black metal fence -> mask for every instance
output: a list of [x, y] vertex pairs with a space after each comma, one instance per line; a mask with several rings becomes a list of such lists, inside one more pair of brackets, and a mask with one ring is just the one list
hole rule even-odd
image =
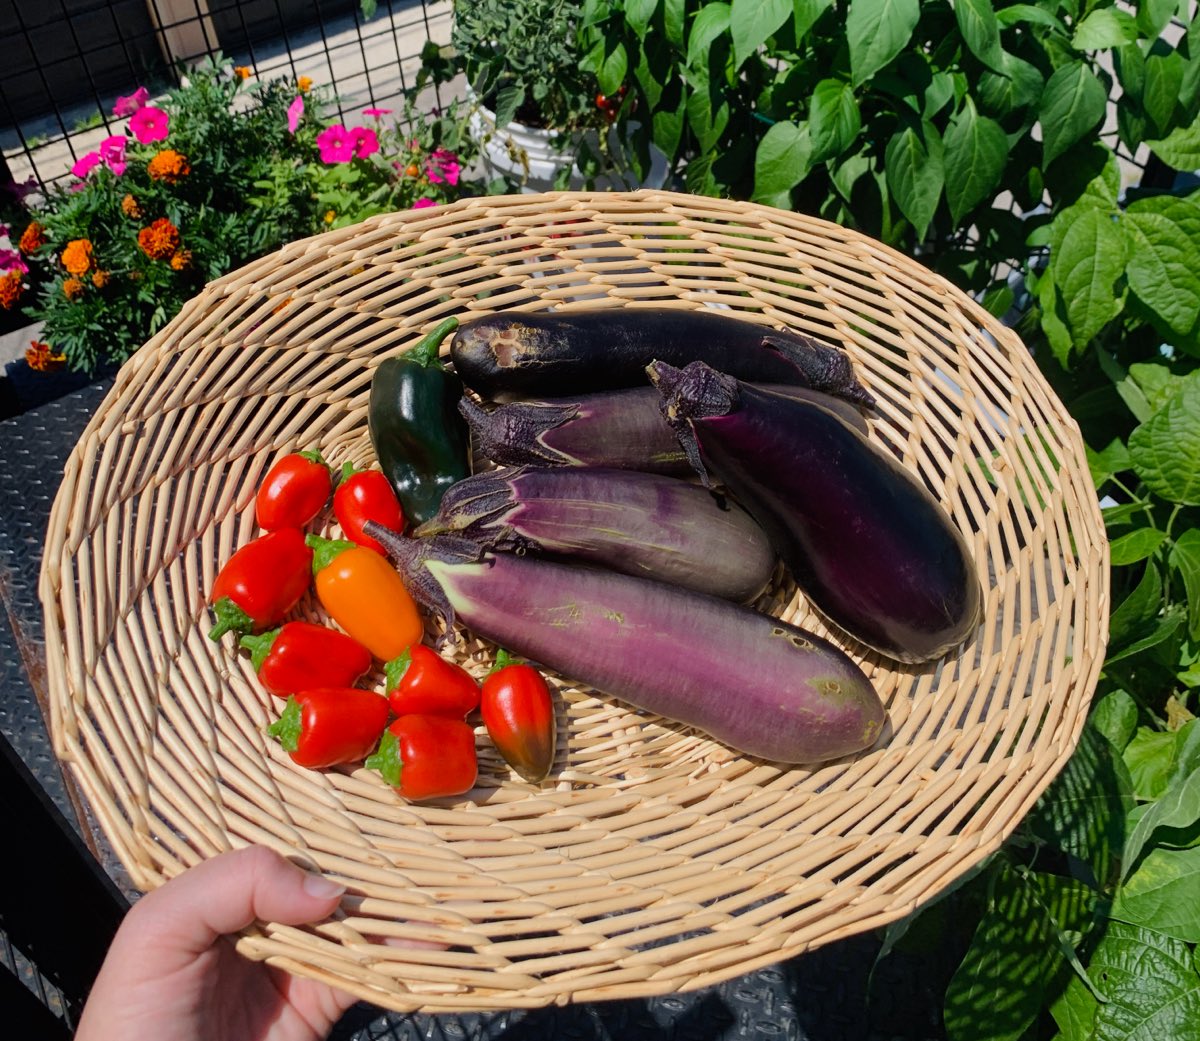
[[368, 21], [360, 13], [358, 0], [0, 0], [0, 38], [4, 52], [0, 67], [0, 182], [6, 173], [19, 183], [32, 178], [42, 186], [67, 175], [72, 163], [123, 122], [112, 114], [114, 100], [144, 84], [152, 94], [176, 83], [192, 62], [220, 54], [264, 78], [306, 76], [336, 92], [343, 115], [356, 108], [396, 101], [411, 89], [421, 50], [427, 38], [445, 42], [449, 37], [451, 0], [379, 0], [377, 13]]

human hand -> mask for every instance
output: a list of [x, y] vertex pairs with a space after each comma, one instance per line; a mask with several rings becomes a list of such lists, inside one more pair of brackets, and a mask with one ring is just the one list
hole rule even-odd
[[320, 921], [332, 913], [345, 887], [303, 871], [266, 847], [252, 847], [220, 855], [200, 864], [140, 899], [130, 910], [115, 937], [85, 1005], [75, 1041], [112, 1041], [144, 1038], [156, 1041], [313, 1041], [324, 1038], [356, 997], [316, 981], [302, 979], [238, 955], [229, 937], [258, 919], [293, 925]]

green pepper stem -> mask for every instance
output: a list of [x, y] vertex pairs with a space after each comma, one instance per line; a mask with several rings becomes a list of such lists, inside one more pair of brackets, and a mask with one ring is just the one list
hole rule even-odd
[[488, 674], [490, 675], [517, 662], [517, 661], [505, 648], [498, 648], [495, 661]]
[[248, 632], [253, 630], [255, 626], [254, 620], [229, 597], [222, 597], [211, 606], [217, 621], [208, 634], [209, 638], [218, 642], [222, 636], [231, 631], [242, 632]]
[[295, 453], [299, 457], [311, 462], [319, 464], [328, 468], [328, 465], [318, 450], [302, 450]]
[[403, 763], [398, 737], [389, 730], [384, 730], [377, 751], [364, 761], [364, 767], [377, 770], [386, 783], [397, 789], [401, 786]]
[[346, 540], [330, 540], [314, 534], [308, 534], [305, 539], [305, 544], [314, 551], [312, 569], [314, 576], [330, 565], [337, 556], [344, 551], [356, 548], [356, 543]]
[[279, 719], [267, 728], [268, 734], [277, 739], [284, 750], [290, 753], [296, 751], [302, 728], [302, 711], [299, 703], [293, 695], [289, 699]]
[[426, 368], [442, 368], [439, 358], [440, 346], [444, 339], [457, 328], [459, 323], [457, 317], [448, 317], [437, 326], [403, 356], [407, 360]]
[[251, 662], [256, 673], [258, 672], [269, 655], [275, 641], [281, 632], [281, 628], [274, 628], [256, 636], [250, 635], [243, 635], [239, 642], [241, 647], [248, 649], [251, 653]]
[[342, 484], [361, 471], [355, 467], [351, 461], [346, 461], [343, 466], [337, 478], [337, 483]]
[[387, 662], [384, 667], [387, 692], [396, 690], [412, 662], [411, 650], [407, 647], [400, 655]]

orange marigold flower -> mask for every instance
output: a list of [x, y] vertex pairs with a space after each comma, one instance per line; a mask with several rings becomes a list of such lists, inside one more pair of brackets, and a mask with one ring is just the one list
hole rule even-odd
[[64, 280], [62, 287], [64, 294], [68, 299], [73, 301], [79, 298], [83, 294], [85, 287], [83, 282], [79, 278], [72, 277]]
[[181, 271], [191, 266], [192, 255], [191, 251], [186, 249], [179, 249], [170, 257], [170, 267], [174, 270]]
[[237, 77], [242, 80], [246, 80], [250, 78], [252, 74], [252, 68], [245, 66], [234, 66], [234, 72]]
[[93, 246], [89, 239], [77, 239], [69, 242], [63, 251], [61, 257], [63, 265], [69, 273], [76, 276], [85, 274], [92, 266], [92, 258]]
[[0, 276], [0, 306], [9, 311], [15, 306], [23, 291], [22, 271], [11, 270]]
[[48, 240], [43, 226], [38, 221], [32, 221], [25, 229], [19, 241], [18, 247], [21, 252], [28, 254], [32, 253], [45, 244]]
[[302, 93], [306, 93], [311, 89], [313, 81], [309, 76], [302, 75], [297, 78], [297, 88]]
[[172, 149], [166, 149], [156, 154], [150, 161], [147, 167], [147, 172], [152, 179], [161, 180], [170, 184], [174, 183], [191, 172], [187, 157]]
[[31, 369], [38, 372], [48, 372], [61, 368], [65, 362], [65, 354], [53, 352], [49, 344], [38, 341], [31, 341], [31, 346], [24, 352], [25, 360]]
[[93, 273], [92, 278], [93, 285], [97, 288], [104, 288], [110, 282], [111, 278], [109, 271], [98, 270]]
[[121, 208], [123, 213], [128, 217], [132, 219], [141, 219], [142, 212], [139, 204], [134, 196], [130, 194], [126, 194], [121, 201]]
[[152, 259], [168, 259], [178, 250], [180, 243], [180, 232], [167, 218], [159, 218], [149, 226], [141, 229], [138, 234], [138, 243], [143, 252]]

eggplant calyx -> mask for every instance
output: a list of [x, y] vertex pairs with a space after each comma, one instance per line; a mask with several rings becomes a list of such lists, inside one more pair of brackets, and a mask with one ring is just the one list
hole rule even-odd
[[849, 357], [841, 351], [798, 333], [785, 336], [779, 333], [768, 332], [763, 335], [761, 342], [763, 348], [775, 352], [788, 360], [805, 378], [807, 386], [838, 396], [873, 410], [876, 406], [875, 398], [856, 380]]
[[404, 537], [374, 521], [367, 521], [362, 531], [383, 546], [409, 591], [422, 606], [445, 617], [448, 633], [453, 625], [455, 613], [452, 604], [439, 583], [430, 573], [426, 565], [432, 560], [454, 565], [480, 562], [486, 554], [485, 546], [453, 534], [443, 534], [420, 539]]
[[682, 370], [660, 361], [653, 361], [646, 370], [650, 380], [661, 394], [660, 409], [662, 415], [677, 437], [690, 465], [700, 478], [706, 488], [713, 489], [713, 484], [702, 459], [699, 444], [690, 420], [727, 415], [738, 407], [740, 396], [738, 380], [716, 371], [701, 361], [691, 362]]
[[489, 529], [503, 520], [504, 514], [514, 506], [512, 479], [522, 473], [523, 469], [490, 471], [475, 475], [452, 485], [443, 496], [437, 515], [418, 527], [413, 533], [419, 538], [442, 534], [460, 534], [476, 540], [489, 537]]
[[539, 439], [546, 433], [575, 418], [580, 410], [578, 404], [554, 404], [535, 402], [510, 402], [503, 409], [487, 412], [465, 396], [459, 403], [459, 411], [479, 441], [481, 451], [485, 456], [512, 464], [563, 464], [562, 454], [547, 449]]

